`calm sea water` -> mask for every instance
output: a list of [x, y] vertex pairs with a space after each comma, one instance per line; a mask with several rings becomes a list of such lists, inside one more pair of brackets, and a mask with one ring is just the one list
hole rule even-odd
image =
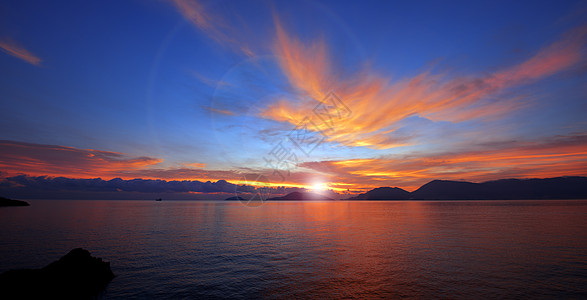
[[380, 298], [400, 297], [433, 298], [522, 298], [587, 297], [587, 201], [446, 201], [440, 202], [408, 201], [386, 202], [276, 202], [253, 208], [233, 202], [131, 201], [49, 201], [37, 200], [29, 207], [0, 208], [0, 272], [13, 268], [38, 268], [52, 262], [76, 247], [84, 247], [94, 255], [110, 262], [116, 277], [108, 286], [104, 296], [108, 298]]

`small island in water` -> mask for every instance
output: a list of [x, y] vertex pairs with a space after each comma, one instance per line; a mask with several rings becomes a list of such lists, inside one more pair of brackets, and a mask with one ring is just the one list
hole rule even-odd
[[273, 197], [268, 199], [269, 200], [282, 201], [316, 201], [335, 200], [333, 199], [325, 196], [318, 193], [304, 192], [293, 192], [284, 196], [278, 197]]

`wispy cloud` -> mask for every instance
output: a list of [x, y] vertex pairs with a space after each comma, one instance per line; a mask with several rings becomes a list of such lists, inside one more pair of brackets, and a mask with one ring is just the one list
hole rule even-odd
[[235, 52], [239, 52], [249, 56], [255, 55], [248, 45], [243, 40], [239, 39], [241, 35], [236, 32], [235, 28], [228, 24], [225, 19], [218, 15], [215, 15], [204, 7], [200, 0], [169, 0], [177, 9], [180, 14], [195, 27], [200, 30], [219, 43], [231, 47]]
[[204, 12], [204, 8], [202, 4], [198, 1], [192, 0], [171, 0], [176, 7], [183, 16], [194, 25], [199, 28], [203, 30], [207, 30], [216, 31], [217, 24], [218, 23], [214, 24], [214, 18]]
[[195, 168], [202, 169], [206, 167], [206, 164], [204, 163], [188, 163], [184, 165], [191, 168]]
[[36, 66], [40, 66], [42, 61], [39, 57], [35, 55], [13, 40], [8, 38], [3, 38], [5, 39], [0, 40], [0, 48], [6, 53], [22, 60]]
[[413, 77], [397, 81], [393, 80], [370, 69], [349, 78], [342, 78], [334, 69], [324, 40], [305, 43], [287, 33], [276, 18], [277, 35], [274, 46], [275, 54], [279, 57], [281, 68], [292, 86], [298, 90], [300, 96], [295, 99], [280, 99], [265, 109], [260, 116], [271, 119], [296, 124], [311, 112], [314, 107], [328, 92], [333, 91], [352, 109], [352, 116], [344, 122], [340, 122], [329, 135], [328, 140], [350, 146], [365, 146], [377, 149], [385, 149], [406, 145], [405, 141], [399, 141], [392, 135], [399, 126], [399, 122], [411, 116], [418, 116], [437, 121], [459, 122], [475, 119], [497, 118], [528, 104], [515, 97], [504, 97], [498, 101], [488, 96], [495, 96], [507, 89], [534, 82], [570, 68], [585, 59], [581, 50], [585, 43], [587, 32], [587, 27], [576, 28], [564, 35], [561, 39], [538, 51], [535, 55], [524, 62], [491, 74], [455, 78], [447, 74], [437, 74], [427, 71]]
[[198, 73], [199, 72], [192, 71], [193, 76], [203, 83], [211, 87], [215, 87], [213, 88], [220, 87], [225, 87], [230, 86], [230, 84], [224, 81], [220, 80], [214, 80], [206, 77]]
[[208, 111], [213, 113], [225, 115], [230, 116], [232, 116], [237, 115], [233, 112], [228, 110], [219, 109], [208, 106], [202, 106], [202, 108]]

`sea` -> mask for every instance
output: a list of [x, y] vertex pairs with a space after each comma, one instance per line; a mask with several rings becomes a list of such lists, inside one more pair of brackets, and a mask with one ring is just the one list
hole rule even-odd
[[43, 267], [79, 246], [108, 262], [116, 276], [98, 297], [106, 299], [152, 298], [225, 299], [307, 299], [448, 298], [452, 299], [587, 298], [587, 200], [469, 201], [371, 201], [291, 202], [269, 202], [257, 207], [246, 206], [237, 201], [120, 201], [30, 200], [31, 207], [0, 207], [0, 272], [10, 269]]

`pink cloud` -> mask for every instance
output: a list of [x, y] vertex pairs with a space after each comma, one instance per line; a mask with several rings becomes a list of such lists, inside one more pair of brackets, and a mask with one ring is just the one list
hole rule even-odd
[[6, 53], [22, 60], [36, 66], [41, 66], [42, 59], [32, 53], [16, 42], [10, 39], [0, 40], [0, 48]]

